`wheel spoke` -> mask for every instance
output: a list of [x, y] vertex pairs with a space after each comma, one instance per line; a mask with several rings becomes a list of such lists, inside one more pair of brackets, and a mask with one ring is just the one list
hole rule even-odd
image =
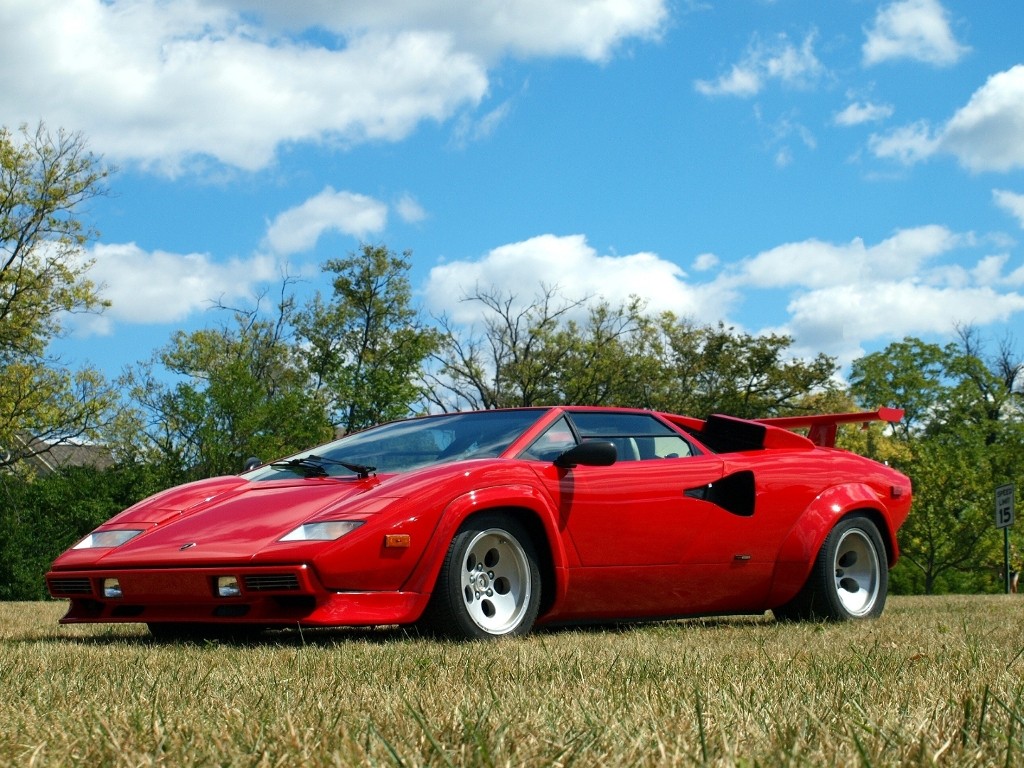
[[858, 528], [851, 528], [843, 534], [836, 549], [834, 570], [835, 574], [836, 597], [846, 611], [853, 616], [862, 616], [870, 612], [878, 598], [880, 577], [881, 560], [873, 542], [866, 532]]
[[515, 539], [499, 529], [490, 529], [478, 533], [468, 547], [462, 571], [461, 584], [468, 615], [481, 629], [493, 634], [502, 634], [515, 628], [525, 614], [530, 598], [530, 571], [523, 548]]

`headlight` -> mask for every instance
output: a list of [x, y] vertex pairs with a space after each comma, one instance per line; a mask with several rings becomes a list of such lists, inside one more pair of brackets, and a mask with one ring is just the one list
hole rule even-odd
[[302, 524], [280, 539], [280, 541], [312, 541], [316, 540], [325, 541], [336, 540], [362, 525], [364, 521], [326, 521]]
[[122, 545], [144, 531], [136, 529], [124, 529], [122, 530], [108, 530], [94, 531], [88, 535], [75, 545], [73, 549], [112, 548]]

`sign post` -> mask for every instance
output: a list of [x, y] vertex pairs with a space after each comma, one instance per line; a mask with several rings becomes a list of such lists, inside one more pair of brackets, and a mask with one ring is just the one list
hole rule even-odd
[[1006, 595], [1011, 593], [1011, 575], [1009, 537], [1009, 527], [1013, 525], [1015, 515], [1014, 503], [1015, 489], [1013, 484], [1006, 484], [996, 487], [995, 492], [995, 524], [997, 528], [1002, 528], [1004, 533], [1004, 551], [1005, 585]]

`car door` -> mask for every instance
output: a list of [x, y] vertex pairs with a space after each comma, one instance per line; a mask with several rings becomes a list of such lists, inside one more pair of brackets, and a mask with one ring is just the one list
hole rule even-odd
[[[610, 617], [669, 615], [683, 612], [699, 598], [700, 584], [679, 578], [686, 553], [699, 548], [710, 518], [718, 508], [686, 492], [691, 489], [708, 487], [722, 478], [723, 461], [715, 455], [695, 452], [690, 442], [652, 415], [587, 412], [570, 414], [572, 425], [560, 419], [521, 458], [537, 460], [534, 469], [558, 511], [560, 528], [565, 534], [578, 560], [569, 577], [570, 614]], [[557, 467], [552, 461], [559, 451], [575, 444], [575, 439], [608, 440], [616, 444], [619, 459], [610, 466]]]

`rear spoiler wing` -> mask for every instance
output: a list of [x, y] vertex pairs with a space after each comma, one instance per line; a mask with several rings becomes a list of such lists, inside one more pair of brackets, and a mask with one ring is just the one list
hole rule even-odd
[[[709, 447], [718, 452], [726, 452], [772, 448], [802, 448], [809, 449], [815, 446], [834, 447], [838, 425], [842, 423], [859, 423], [863, 425], [876, 421], [895, 423], [902, 419], [904, 410], [884, 407], [874, 411], [850, 413], [792, 416], [746, 420], [718, 414], [709, 416], [705, 421], [691, 417], [661, 414], [671, 422], [696, 435]], [[789, 430], [807, 429], [806, 437]]]
[[896, 424], [904, 417], [904, 410], [890, 407], [882, 407], [874, 411], [850, 413], [764, 418], [755, 420], [760, 423], [789, 430], [796, 429], [808, 429], [807, 438], [815, 445], [834, 448], [838, 425], [842, 423], [861, 423], [865, 428], [869, 422], [880, 421]]

